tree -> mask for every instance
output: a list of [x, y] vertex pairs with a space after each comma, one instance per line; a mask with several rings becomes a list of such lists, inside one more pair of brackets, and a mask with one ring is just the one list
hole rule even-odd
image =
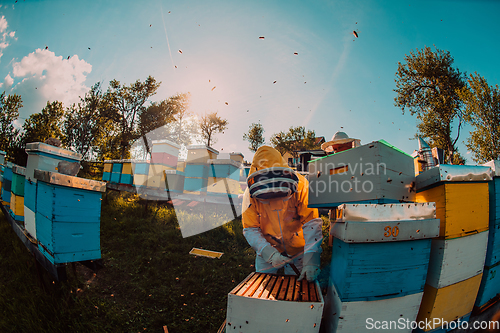
[[500, 90], [498, 85], [493, 86], [489, 86], [485, 79], [476, 73], [470, 75], [468, 82], [468, 86], [459, 91], [459, 96], [466, 105], [465, 118], [474, 127], [474, 131], [470, 132], [471, 136], [467, 139], [466, 146], [473, 154], [473, 160], [478, 163], [484, 163], [493, 159], [500, 159]]
[[313, 149], [317, 149], [318, 148], [315, 142], [315, 132], [312, 130], [306, 130], [306, 128], [302, 126], [296, 127], [291, 126], [287, 132], [280, 132], [272, 136], [270, 141], [272, 146], [276, 149], [283, 155], [287, 152], [291, 154], [294, 159], [298, 158], [298, 151], [301, 151]]
[[151, 151], [152, 140], [157, 140], [167, 138], [172, 140], [168, 125], [174, 122], [178, 114], [185, 114], [189, 101], [189, 94], [178, 94], [160, 102], [154, 102], [144, 111], [140, 115], [139, 129], [146, 152], [150, 155]]
[[179, 109], [175, 116], [175, 121], [167, 125], [167, 138], [172, 141], [178, 143], [176, 144], [187, 146], [199, 140], [200, 132], [199, 124], [196, 117], [189, 112], [190, 93], [181, 95], [184, 97], [181, 104], [182, 105]]
[[19, 134], [19, 129], [14, 128], [14, 122], [18, 119], [19, 115], [19, 108], [23, 107], [21, 96], [16, 94], [12, 95], [5, 96], [5, 91], [0, 96], [0, 149], [6, 152], [8, 156], [12, 156], [12, 152], [16, 138]]
[[80, 97], [80, 103], [74, 104], [66, 110], [64, 124], [64, 131], [65, 137], [63, 142], [66, 147], [72, 148], [77, 152], [82, 154], [83, 160], [90, 160], [97, 153], [99, 144], [102, 140], [106, 132], [110, 132], [107, 123], [111, 121], [103, 113], [106, 108], [103, 108], [104, 99], [100, 81], [91, 87], [90, 91], [86, 93], [84, 97]]
[[61, 140], [63, 143], [65, 140], [64, 135], [61, 129], [63, 128], [63, 117], [65, 113], [62, 102], [55, 101], [51, 103], [47, 102], [46, 108], [42, 109], [40, 113], [33, 114], [27, 119], [23, 125], [23, 129], [24, 131], [22, 140], [24, 144], [34, 142], [43, 142], [47, 139], [52, 137]]
[[216, 143], [216, 140], [214, 136], [217, 133], [223, 132], [227, 127], [228, 121], [217, 116], [217, 112], [211, 113], [202, 117], [200, 124], [201, 134], [203, 138], [207, 141], [206, 145], [208, 146], [212, 143]]
[[244, 133], [243, 138], [243, 140], [246, 140], [250, 142], [250, 144], [249, 148], [252, 152], [256, 152], [260, 146], [264, 144], [265, 140], [263, 136], [264, 130], [262, 124], [258, 123], [252, 123], [252, 125], [250, 125], [248, 133]]
[[156, 81], [151, 75], [143, 83], [139, 80], [129, 86], [122, 85], [116, 80], [112, 80], [108, 89], [105, 95], [108, 104], [113, 112], [109, 116], [117, 125], [119, 129], [120, 143], [120, 154], [122, 159], [129, 157], [129, 152], [132, 142], [141, 136], [139, 129], [139, 122], [140, 114], [147, 110], [144, 105], [149, 98], [155, 94], [161, 83]]
[[[463, 119], [462, 104], [457, 92], [465, 86], [465, 75], [453, 66], [454, 60], [448, 51], [437, 49], [433, 52], [430, 47], [424, 47], [424, 49], [412, 51], [405, 58], [406, 63], [398, 63], [398, 69], [396, 73], [395, 106], [402, 108], [403, 115], [407, 108], [412, 115], [416, 115], [419, 121], [417, 125], [418, 131], [417, 135], [422, 137], [429, 138], [429, 144], [444, 150], [449, 163], [453, 164], [456, 149], [455, 145], [459, 137]], [[452, 140], [452, 121], [458, 121], [458, 129], [456, 138]]]

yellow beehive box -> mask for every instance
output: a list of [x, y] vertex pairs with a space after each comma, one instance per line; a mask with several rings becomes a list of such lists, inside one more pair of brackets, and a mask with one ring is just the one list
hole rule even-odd
[[471, 278], [448, 286], [443, 288], [437, 289], [425, 284], [424, 293], [416, 321], [418, 322], [426, 320], [432, 322], [436, 317], [436, 320], [451, 322], [470, 313], [472, 311], [477, 294], [480, 286], [482, 273]]
[[110, 161], [105, 161], [104, 164], [103, 172], [107, 172], [111, 173], [112, 171], [112, 167], [113, 163]]
[[11, 194], [10, 208], [15, 216], [23, 217], [24, 215], [24, 197], [22, 196], [14, 195], [16, 194], [12, 193]]
[[238, 152], [233, 152], [228, 155], [230, 155], [230, 159], [236, 161], [240, 163], [243, 163], [244, 155], [242, 153]]
[[[239, 182], [233, 179], [227, 178], [213, 177], [209, 177], [208, 179], [207, 192], [226, 194], [226, 193], [233, 194], [239, 194], [241, 191], [241, 187]], [[227, 188], [225, 187], [227, 183]]]
[[186, 165], [186, 161], [184, 160], [178, 160], [177, 165], [177, 171], [184, 172], [185, 170]]
[[216, 159], [219, 152], [216, 150], [210, 147], [203, 145], [191, 145], [187, 147], [188, 152], [187, 153], [187, 158], [186, 162], [189, 163], [206, 163], [210, 159]]
[[133, 174], [132, 169], [132, 162], [124, 162], [122, 168], [122, 174]]
[[165, 188], [165, 175], [163, 174], [161, 175], [149, 176], [147, 182], [147, 187], [160, 188]]
[[136, 186], [146, 186], [148, 181], [148, 175], [138, 174], [134, 174], [133, 177], [133, 185]]
[[417, 193], [416, 198], [417, 202], [436, 202], [436, 218], [440, 219], [440, 237], [444, 237], [445, 239], [465, 236], [469, 234], [482, 232], [488, 230], [489, 218], [489, 204], [488, 183], [459, 182], [461, 183], [443, 183], [435, 187], [430, 188]]
[[161, 164], [151, 163], [149, 167], [149, 175], [152, 176], [158, 176], [164, 174], [164, 171], [169, 170], [175, 170], [175, 169], [169, 166]]

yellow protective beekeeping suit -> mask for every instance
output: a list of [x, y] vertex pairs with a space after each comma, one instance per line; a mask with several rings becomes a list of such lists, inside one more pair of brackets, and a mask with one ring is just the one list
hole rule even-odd
[[[317, 209], [308, 208], [308, 181], [302, 176], [297, 174], [299, 180], [296, 192], [288, 198], [279, 198], [267, 200], [260, 200], [250, 197], [248, 189], [245, 193], [243, 203], [242, 223], [244, 228], [260, 228], [262, 234], [266, 241], [274, 247], [281, 253], [286, 249], [287, 254], [291, 257], [304, 251], [305, 241], [302, 228], [304, 224], [319, 217]], [[289, 167], [279, 152], [273, 148], [268, 146], [262, 146], [257, 151], [253, 159], [249, 174], [264, 169], [274, 167]]]

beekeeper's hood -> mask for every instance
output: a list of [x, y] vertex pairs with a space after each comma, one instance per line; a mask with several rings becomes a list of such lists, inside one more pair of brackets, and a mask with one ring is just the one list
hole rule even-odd
[[267, 146], [262, 146], [257, 150], [252, 162], [247, 180], [250, 196], [257, 199], [270, 199], [289, 196], [296, 192], [299, 179], [294, 170], [289, 167], [279, 152], [274, 148]]
[[289, 167], [279, 152], [275, 149], [269, 146], [261, 146], [256, 152], [253, 158], [253, 160], [249, 171], [249, 175], [257, 171], [268, 168], [275, 167]]

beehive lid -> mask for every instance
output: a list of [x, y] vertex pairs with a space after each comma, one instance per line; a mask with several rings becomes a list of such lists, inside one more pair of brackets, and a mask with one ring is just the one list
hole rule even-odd
[[25, 151], [29, 154], [32, 153], [42, 152], [62, 157], [76, 160], [81, 161], [82, 155], [78, 153], [65, 149], [57, 147], [40, 142], [35, 142], [31, 143], [27, 143]]
[[457, 182], [480, 181], [488, 181], [492, 180], [493, 172], [491, 168], [487, 166], [456, 165], [455, 165], [442, 164], [421, 173], [416, 177], [416, 187], [417, 191], [434, 184], [441, 182]]
[[35, 169], [34, 174], [35, 179], [48, 183], [56, 185], [64, 186], [81, 189], [94, 191], [105, 192], [106, 190], [106, 183], [104, 182], [87, 179], [73, 176], [64, 175], [59, 173]]
[[241, 163], [231, 159], [209, 159], [208, 161], [207, 159], [207, 164], [222, 165], [231, 165], [237, 168], [241, 167]]
[[482, 164], [482, 166], [486, 166], [491, 168], [494, 176], [498, 177], [499, 175], [500, 177], [500, 160], [492, 160], [484, 164]]
[[436, 218], [436, 205], [432, 202], [428, 202], [426, 203], [408, 203], [386, 204], [343, 204], [338, 207], [338, 213], [336, 221], [386, 221], [409, 220], [419, 220]]
[[13, 165], [12, 168], [12, 172], [19, 175], [25, 176], [26, 172], [26, 168], [18, 165]]
[[152, 143], [153, 145], [158, 144], [167, 144], [174, 147], [178, 149], [182, 148], [181, 147], [180, 145], [174, 142], [165, 139], [163, 140], [153, 140]]
[[219, 152], [211, 147], [204, 145], [189, 145], [187, 148], [188, 151], [195, 150], [208, 150], [212, 152], [217, 155], [219, 154]]

